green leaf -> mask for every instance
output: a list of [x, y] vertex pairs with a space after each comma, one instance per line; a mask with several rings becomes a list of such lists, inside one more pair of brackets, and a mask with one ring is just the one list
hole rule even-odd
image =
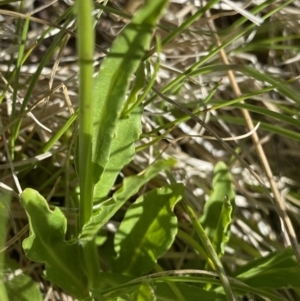
[[156, 263], [156, 259], [163, 255], [170, 247], [174, 241], [177, 230], [177, 218], [173, 212], [174, 207], [181, 198], [184, 193], [184, 186], [181, 184], [174, 184], [164, 187], [155, 189], [138, 198], [128, 209], [122, 222], [115, 236], [115, 250], [118, 256], [114, 264], [114, 271], [117, 272], [132, 275], [140, 275], [145, 273], [152, 269], [154, 264]]
[[95, 110], [94, 115], [94, 134], [95, 142], [93, 146], [93, 160], [94, 164], [93, 179], [95, 184], [99, 181], [100, 177], [107, 165], [109, 158], [111, 145], [115, 131], [116, 124], [122, 110], [131, 77], [135, 72], [140, 64], [146, 51], [149, 47], [154, 27], [168, 1], [162, 0], [160, 1], [146, 1], [145, 5], [140, 9], [132, 20], [118, 36], [113, 44], [110, 52], [102, 64], [94, 86], [94, 96], [95, 102], [94, 106]]
[[[240, 72], [249, 77], [254, 78], [262, 82], [266, 82], [275, 87], [280, 93], [286, 97], [290, 98], [300, 105], [299, 95], [299, 91], [297, 89], [293, 88], [291, 84], [287, 84], [287, 82], [285, 82], [280, 78], [267, 74], [262, 73], [255, 68], [239, 64], [240, 65], [226, 65], [207, 65], [194, 70], [188, 74], [192, 77], [201, 74], [205, 74], [210, 73], [216, 71], [220, 72], [223, 71], [231, 70]], [[226, 43], [219, 47], [224, 47]], [[213, 50], [209, 56], [214, 52]], [[209, 57], [207, 55], [206, 59]], [[199, 65], [199, 62], [196, 64]]]
[[270, 289], [288, 288], [292, 287], [300, 294], [299, 284], [300, 274], [300, 270], [295, 257], [292, 249], [289, 247], [286, 249], [274, 252], [265, 257], [257, 259], [244, 266], [235, 272], [234, 275], [238, 279], [249, 285], [253, 287], [262, 288], [272, 288]]
[[[176, 286], [184, 297], [186, 301], [204, 300], [207, 301], [225, 301], [227, 300], [225, 296], [226, 295], [216, 293], [216, 292], [211, 291], [207, 291], [198, 287], [191, 285], [190, 285], [183, 283], [176, 283]], [[160, 301], [167, 300], [169, 301], [178, 300], [177, 297], [171, 289], [167, 284], [168, 283], [155, 283], [155, 292], [157, 296], [157, 300]]]
[[107, 195], [111, 188], [114, 184], [117, 177], [121, 169], [133, 159], [135, 152], [134, 142], [137, 140], [142, 131], [141, 124], [142, 110], [140, 107], [127, 117], [119, 119], [117, 123], [115, 136], [112, 141], [111, 147], [111, 151], [108, 163], [103, 174], [102, 175], [99, 182], [96, 185], [94, 191], [94, 202], [98, 203], [99, 201], [101, 202]]
[[[15, 273], [16, 270], [20, 268], [18, 264], [9, 258], [5, 257], [5, 269], [6, 275], [4, 283], [9, 301], [43, 301], [42, 295], [37, 284], [32, 280], [30, 276], [23, 274]], [[5, 297], [1, 295], [1, 301]], [[2, 266], [1, 269], [2, 272]]]
[[[201, 300], [210, 301], [216, 300], [223, 301], [227, 300], [223, 290], [220, 286], [220, 280], [214, 277], [214, 278], [203, 275], [201, 276], [183, 275], [181, 276], [167, 276], [161, 275], [160, 277], [148, 278], [153, 286], [158, 301], [174, 300], [178, 300], [178, 292], [183, 296], [185, 300], [190, 301], [198, 300], [201, 295]], [[99, 283], [97, 289], [93, 291], [93, 295], [102, 301], [107, 300], [111, 301], [116, 300], [118, 296], [126, 296], [140, 283], [135, 281], [132, 276], [99, 272]], [[235, 292], [239, 292], [243, 295], [248, 293], [258, 295], [267, 300], [278, 301], [286, 301], [286, 299], [264, 289], [256, 288], [246, 285], [240, 281], [236, 281], [232, 279], [231, 281], [231, 285]], [[219, 287], [214, 291], [207, 291], [197, 286], [210, 283]], [[170, 284], [176, 284], [176, 293], [170, 286]]]
[[154, 290], [149, 283], [150, 282], [143, 281], [140, 285], [137, 291], [135, 291], [132, 295], [132, 300], [135, 301], [155, 301], [156, 299], [156, 298]]
[[137, 193], [141, 186], [146, 183], [158, 174], [162, 170], [171, 166], [175, 164], [175, 160], [169, 159], [168, 161], [160, 160], [149, 166], [144, 173], [126, 178], [124, 179], [123, 184], [114, 194], [112, 198], [100, 204], [97, 209], [92, 216], [90, 220], [83, 228], [81, 233], [79, 237], [81, 241], [88, 241], [93, 239], [96, 235], [98, 231], [102, 228], [104, 224], [108, 222], [111, 217], [123, 206], [130, 197]]
[[215, 246], [219, 246], [218, 249], [220, 253], [224, 247], [224, 243], [228, 240], [229, 231], [229, 227], [231, 223], [232, 207], [234, 204], [235, 193], [233, 189], [230, 172], [226, 164], [222, 162], [218, 162], [214, 169], [214, 174], [212, 186], [212, 192], [209, 199], [206, 203], [204, 207], [204, 211], [200, 221], [208, 236], [212, 240], [214, 239]]
[[[13, 219], [12, 214], [10, 211], [10, 204], [12, 197], [10, 194], [3, 191], [1, 191], [0, 194], [0, 242], [1, 250], [5, 245], [7, 234], [7, 226], [9, 218], [10, 216], [11, 220], [10, 222], [13, 226], [14, 231], [15, 227]], [[0, 291], [1, 301], [8, 301], [10, 300], [8, 294], [3, 272], [5, 263], [7, 258], [6, 259], [5, 254], [2, 249], [1, 251], [0, 249]]]
[[[119, 287], [128, 282], [133, 280], [135, 279], [131, 276], [108, 272], [100, 272], [98, 278], [98, 282], [96, 286], [93, 290], [92, 293], [94, 297], [100, 300], [117, 300], [118, 297], [125, 294], [126, 292], [127, 294], [130, 289], [130, 292], [132, 292], [132, 288], [130, 286], [128, 290], [127, 286], [124, 290], [118, 290]], [[104, 292], [111, 288], [113, 289], [116, 288], [116, 291], [111, 291], [108, 293]], [[137, 286], [137, 284], [134, 285]]]
[[225, 196], [221, 211], [221, 212], [216, 230], [212, 243], [213, 246], [218, 256], [221, 257], [225, 252], [225, 245], [229, 240], [230, 231], [230, 227], [232, 223], [233, 206], [231, 201]]
[[36, 262], [45, 263], [46, 269], [46, 277], [51, 281], [75, 296], [80, 299], [88, 296], [87, 286], [84, 278], [84, 274], [80, 267], [80, 257], [78, 244], [74, 241], [65, 241], [66, 224], [66, 219], [60, 209], [56, 207], [53, 211], [49, 209], [47, 202], [38, 192], [33, 189], [27, 188], [21, 193], [21, 202], [29, 219], [30, 231], [29, 237], [23, 240], [23, 248], [27, 257], [31, 260]]
[[146, 82], [145, 79], [145, 69], [144, 71], [145, 66], [143, 62], [142, 62], [136, 72], [135, 77], [134, 83], [131, 90], [129, 95], [126, 101], [122, 115], [126, 116], [125, 115], [129, 108], [131, 109], [133, 105], [137, 103], [138, 96], [140, 92], [144, 87]]
[[22, 275], [13, 276], [15, 277], [11, 280], [5, 282], [5, 286], [7, 291], [8, 299], [10, 301], [42, 301], [43, 299], [38, 286], [28, 275], [20, 274]]
[[115, 287], [130, 281], [134, 280], [134, 277], [111, 272], [106, 272], [101, 271], [99, 274], [98, 281], [99, 279], [98, 286], [94, 288], [96, 289], [94, 290], [100, 291], [108, 288], [109, 287]]

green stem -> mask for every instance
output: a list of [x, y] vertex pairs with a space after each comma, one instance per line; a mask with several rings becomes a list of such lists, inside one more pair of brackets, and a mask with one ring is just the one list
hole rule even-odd
[[93, 183], [89, 175], [92, 175], [92, 151], [93, 115], [93, 100], [92, 96], [93, 86], [93, 66], [94, 44], [94, 35], [92, 17], [93, 4], [91, 0], [77, 0], [76, 5], [78, 20], [78, 25], [77, 32], [78, 36], [77, 41], [77, 45], [80, 71], [79, 76], [79, 120], [80, 124], [79, 135], [79, 170], [80, 192], [80, 209], [79, 224], [80, 230], [89, 219], [92, 214], [93, 200]]
[[[79, 78], [79, 143], [78, 147], [79, 153], [79, 174], [80, 192], [79, 233], [83, 227], [89, 220], [92, 214], [93, 208], [93, 194], [94, 184], [92, 179], [93, 169], [92, 157], [93, 129], [93, 89], [94, 91], [93, 70], [94, 42], [93, 17], [92, 19], [93, 4], [92, 0], [77, 0], [76, 5], [78, 19], [77, 40], [77, 47], [80, 71]], [[94, 240], [89, 242], [81, 244], [82, 252], [82, 262], [85, 273], [88, 279], [88, 288], [90, 291], [95, 287], [97, 280], [100, 267], [97, 252], [97, 248]]]

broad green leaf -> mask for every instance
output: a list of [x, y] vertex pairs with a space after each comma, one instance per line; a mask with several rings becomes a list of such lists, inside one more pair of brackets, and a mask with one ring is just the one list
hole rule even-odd
[[28, 275], [21, 274], [21, 275], [14, 276], [12, 280], [5, 282], [5, 286], [7, 291], [8, 299], [10, 301], [42, 301], [43, 299], [38, 286]]
[[112, 272], [105, 272], [101, 271], [100, 273], [99, 271], [99, 275], [98, 280], [99, 278], [98, 286], [94, 289], [96, 290], [97, 289], [98, 291], [107, 289], [107, 288], [111, 287], [115, 287], [130, 281], [134, 280], [134, 277], [127, 275], [120, 274]]
[[[211, 291], [207, 291], [198, 287], [191, 285], [183, 283], [176, 283], [176, 286], [184, 297], [185, 301], [194, 301], [198, 300], [209, 301], [225, 301], [227, 300], [225, 296], [226, 295], [215, 293], [217, 292]], [[167, 284], [168, 283], [155, 283], [155, 293], [157, 297], [157, 301], [171, 301], [178, 300], [178, 298]]]
[[111, 151], [108, 163], [105, 170], [101, 176], [100, 181], [96, 185], [94, 191], [94, 202], [98, 203], [98, 202], [103, 200], [107, 195], [114, 183], [121, 169], [133, 159], [135, 152], [134, 142], [137, 140], [142, 131], [141, 126], [142, 109], [139, 108], [126, 117], [118, 120], [116, 128], [116, 132], [112, 140], [111, 147]]
[[77, 243], [73, 241], [65, 241], [65, 235], [67, 223], [66, 219], [60, 209], [56, 207], [53, 211], [49, 209], [47, 202], [38, 192], [33, 189], [27, 188], [21, 193], [21, 202], [25, 210], [28, 217], [30, 228], [30, 233], [28, 238], [24, 239], [23, 244], [23, 248], [28, 258], [33, 261], [37, 262], [44, 263], [46, 267], [46, 277], [51, 281], [75, 296], [80, 299], [88, 296], [87, 286], [84, 278], [84, 274], [80, 267], [80, 260], [79, 247]]
[[[221, 251], [221, 244], [228, 240], [228, 236], [229, 226], [231, 222], [231, 218], [232, 210], [231, 206], [234, 206], [235, 193], [233, 189], [230, 173], [225, 163], [220, 162], [215, 165], [212, 187], [212, 191], [209, 200], [205, 203], [203, 215], [200, 220], [209, 238], [212, 240], [217, 232], [215, 240], [215, 245], [219, 245], [218, 249]], [[223, 212], [226, 216], [222, 216], [223, 203], [224, 207]]]
[[233, 274], [236, 278], [253, 287], [262, 288], [269, 288], [273, 289], [286, 288], [294, 288], [300, 296], [300, 270], [295, 257], [292, 249], [289, 247], [283, 250], [276, 251], [262, 258], [257, 259], [242, 267]]
[[93, 180], [96, 185], [109, 160], [111, 144], [115, 133], [115, 128], [124, 104], [126, 93], [128, 89], [130, 79], [137, 69], [141, 62], [145, 53], [149, 48], [154, 27], [168, 1], [162, 0], [160, 1], [146, 1], [145, 5], [140, 9], [132, 20], [118, 36], [114, 42], [110, 51], [107, 57], [102, 64], [98, 75], [95, 80], [94, 93], [94, 98], [95, 102], [94, 107], [94, 132], [93, 159], [94, 165]]
[[[8, 258], [6, 256], [5, 261], [4, 271], [6, 274], [6, 278], [3, 284], [5, 286], [8, 298], [9, 301], [43, 301], [42, 295], [39, 289], [38, 284], [33, 281], [29, 275], [16, 273], [14, 271], [20, 268], [19, 264]], [[1, 301], [4, 300], [4, 296], [0, 294], [1, 298]], [[1, 269], [2, 271], [2, 266]]]
[[141, 275], [150, 271], [158, 258], [164, 254], [170, 247], [174, 241], [177, 230], [177, 218], [173, 212], [174, 207], [181, 198], [184, 193], [184, 186], [181, 184], [175, 184], [164, 187], [155, 189], [141, 196], [129, 207], [121, 224], [115, 236], [115, 250], [117, 254], [117, 258], [112, 269], [116, 272], [132, 275]]
[[[126, 288], [122, 290], [118, 290], [119, 287], [128, 282], [133, 280], [135, 279], [131, 276], [108, 272], [100, 272], [99, 274], [97, 286], [93, 289], [92, 293], [94, 297], [100, 300], [117, 300], [117, 298], [125, 293], [128, 293], [128, 288]], [[112, 292], [106, 293], [108, 288], [109, 289], [112, 288], [116, 288], [116, 292]], [[129, 288], [130, 292], [132, 292], [132, 288], [130, 286]], [[135, 284], [134, 289], [137, 285], [139, 284]]]
[[132, 301], [153, 301], [157, 300], [155, 294], [154, 290], [149, 283], [150, 282], [143, 281], [140, 285], [137, 291], [135, 291], [132, 295]]
[[96, 235], [98, 231], [102, 228], [104, 224], [108, 222], [113, 215], [123, 206], [130, 197], [137, 193], [141, 186], [146, 183], [158, 174], [162, 170], [171, 166], [174, 165], [175, 161], [170, 159], [168, 161], [160, 160], [149, 166], [146, 171], [141, 174], [129, 177], [124, 179], [123, 184], [114, 194], [112, 198], [100, 204], [99, 208], [93, 214], [90, 220], [83, 228], [81, 233], [79, 237], [81, 241], [88, 241], [93, 239]]
[[223, 203], [222, 207], [221, 212], [216, 230], [212, 243], [213, 246], [218, 256], [221, 257], [225, 252], [225, 246], [228, 241], [229, 241], [230, 229], [232, 222], [233, 206], [230, 200], [226, 196]]
[[[0, 194], [1, 199], [0, 202], [0, 248], [4, 247], [6, 239], [7, 233], [7, 226], [9, 217], [11, 217], [12, 218], [12, 222], [13, 226], [13, 219], [11, 215], [10, 208], [10, 204], [12, 197], [10, 194], [3, 191], [1, 191]], [[4, 274], [3, 272], [6, 259], [5, 254], [2, 249], [0, 252], [0, 291], [1, 301], [9, 301], [8, 294], [6, 286], [4, 282]]]

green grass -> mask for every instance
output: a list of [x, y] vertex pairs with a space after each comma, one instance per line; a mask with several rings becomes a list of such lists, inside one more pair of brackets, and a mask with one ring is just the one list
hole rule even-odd
[[[0, 25], [1, 61], [0, 93], [1, 105], [1, 215], [0, 300], [44, 300], [50, 289], [62, 301], [64, 293], [72, 300], [199, 300], [258, 300], [300, 300], [299, 281], [300, 277], [299, 226], [300, 203], [299, 186], [299, 102], [300, 96], [298, 73], [299, 33], [295, 1], [265, 1], [259, 5], [250, 5], [246, 10], [262, 18], [260, 27], [232, 10], [217, 6], [221, 1], [210, 1], [203, 7], [194, 6], [188, 2], [180, 4], [170, 1], [147, 1], [131, 16], [121, 3], [106, 1], [99, 2], [78, 0], [73, 4], [66, 4], [62, 1], [45, 6], [34, 0], [35, 7], [26, 2], [4, 1], [0, 2], [0, 13], [4, 18]], [[260, 127], [253, 133], [245, 136], [258, 122]]]

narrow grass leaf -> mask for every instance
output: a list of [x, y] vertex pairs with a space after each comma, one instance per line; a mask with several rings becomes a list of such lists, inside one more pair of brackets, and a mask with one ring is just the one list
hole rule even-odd
[[47, 202], [38, 192], [33, 189], [27, 188], [21, 193], [21, 202], [25, 210], [28, 217], [30, 228], [30, 232], [29, 237], [23, 240], [23, 248], [28, 258], [33, 261], [46, 264], [46, 277], [51, 281], [67, 291], [76, 297], [80, 299], [88, 296], [87, 286], [84, 280], [83, 272], [80, 267], [79, 250], [77, 243], [74, 241], [66, 241], [65, 236], [67, 221], [60, 209], [56, 207], [53, 211], [49, 209]]
[[284, 250], [276, 251], [270, 254], [265, 257], [257, 259], [242, 267], [235, 272], [234, 275], [236, 278], [253, 287], [260, 288], [276, 289], [285, 288], [294, 288], [300, 296], [299, 282], [300, 276], [300, 271], [295, 257], [290, 246]]
[[224, 2], [237, 12], [239, 13], [252, 22], [258, 26], [259, 26], [263, 23], [263, 19], [252, 14], [243, 8], [237, 5], [233, 2], [228, 0], [223, 0], [223, 2]]
[[276, 88], [282, 95], [291, 99], [295, 101], [295, 103], [300, 104], [300, 93], [289, 84], [285, 81], [281, 80], [280, 77], [276, 77], [269, 74], [265, 74], [251, 67], [242, 65], [208, 65], [194, 70], [188, 74], [191, 77], [201, 74], [205, 74], [213, 72], [227, 71], [230, 70], [234, 71], [238, 71], [250, 77], [260, 81], [264, 83], [268, 83]]
[[[160, 68], [160, 65], [159, 56], [158, 56], [156, 61], [153, 66], [153, 72], [151, 72], [151, 65], [150, 60], [147, 60], [145, 65], [147, 69], [148, 78], [146, 79], [147, 85], [144, 87], [143, 92], [138, 98], [136, 102], [132, 105], [128, 111], [123, 112], [123, 114], [127, 114], [134, 110], [137, 107], [144, 101], [149, 94], [157, 78], [158, 73]], [[157, 37], [156, 42], [156, 48], [157, 53], [160, 53], [160, 41]], [[144, 106], [146, 107], [149, 101], [145, 101]]]
[[[38, 79], [42, 71], [45, 67], [45, 66], [54, 55], [54, 54], [66, 33], [66, 29], [68, 25], [68, 21], [70, 20], [70, 15], [69, 17], [68, 15], [67, 20], [63, 26], [60, 31], [55, 37], [53, 41], [50, 46], [45, 53], [42, 59], [39, 63], [38, 67], [36, 71], [32, 76], [30, 80], [30, 83], [20, 109], [19, 116], [22, 116], [27, 106], [31, 96], [32, 96], [34, 88], [36, 87]], [[17, 123], [13, 126], [12, 131], [12, 140], [16, 140], [18, 136], [19, 130], [21, 126], [22, 120], [22, 118], [20, 118]], [[42, 41], [43, 41], [43, 36], [41, 36], [41, 37], [37, 43], [37, 44]]]
[[139, 67], [136, 72], [135, 77], [134, 83], [131, 90], [129, 95], [124, 106], [124, 108], [122, 114], [124, 116], [125, 116], [124, 112], [128, 112], [129, 107], [131, 109], [137, 102], [138, 96], [141, 91], [144, 87], [146, 82], [145, 81], [145, 69], [144, 71], [145, 65], [142, 61]]
[[[256, 124], [260, 122], [259, 130], [264, 130], [285, 137], [298, 141], [300, 141], [300, 134], [294, 130], [285, 129], [284, 127], [280, 126], [280, 124], [274, 124], [263, 122], [258, 121], [260, 120], [254, 119], [253, 118], [253, 123]], [[243, 126], [245, 125], [244, 119], [238, 117], [234, 117], [227, 115], [218, 115], [218, 117], [217, 118], [227, 122], [231, 124], [237, 124]], [[212, 115], [211, 120], [215, 120], [217, 119], [213, 116]]]
[[175, 184], [164, 187], [155, 189], [138, 198], [128, 209], [122, 222], [115, 236], [115, 250], [117, 254], [117, 258], [114, 264], [114, 271], [131, 275], [141, 275], [150, 271], [158, 258], [164, 254], [170, 247], [174, 240], [177, 230], [177, 218], [173, 212], [175, 205], [182, 197], [184, 193], [184, 186], [181, 184]]
[[[178, 276], [170, 276], [150, 277], [151, 281], [155, 284], [155, 292], [158, 300], [178, 300], [175, 294], [168, 285], [168, 282], [176, 283], [176, 286], [187, 301], [191, 301], [198, 300], [196, 296], [201, 296], [205, 300], [228, 300], [224, 294], [222, 288], [220, 288], [220, 280], [216, 277], [207, 277], [203, 275], [201, 270], [198, 270], [199, 274], [198, 276], [186, 275]], [[134, 286], [142, 282], [134, 281], [130, 276], [107, 273], [100, 273], [100, 279], [107, 284], [108, 288], [97, 291], [97, 296], [101, 300], [100, 296], [110, 296], [106, 300], [115, 300], [110, 298], [112, 295], [116, 297], [125, 291], [130, 287]], [[239, 292], [243, 295], [248, 293], [260, 296], [265, 300], [280, 301], [287, 301], [287, 299], [279, 296], [264, 289], [252, 287], [245, 284], [232, 278], [229, 278], [231, 285], [235, 292]], [[199, 288], [198, 285], [209, 283], [219, 287], [212, 291], [207, 291]], [[183, 271], [183, 273], [189, 271], [187, 270]], [[114, 280], [118, 278], [118, 282]], [[195, 283], [198, 286], [194, 286]]]
[[[217, 299], [207, 299], [210, 300], [225, 300], [229, 300], [223, 293], [223, 288], [220, 287], [220, 280], [215, 277], [214, 278], [210, 277], [206, 277], [203, 275], [202, 277], [184, 276], [176, 276], [178, 277], [170, 276], [164, 276], [159, 279], [160, 284], [163, 281], [175, 282], [179, 284], [176, 284], [180, 289], [181, 283], [177, 282], [194, 283], [198, 284], [203, 283], [210, 283], [219, 287], [214, 290], [216, 291], [208, 291], [211, 293], [216, 293], [215, 298]], [[272, 300], [273, 301], [287, 301], [287, 299], [283, 297], [279, 296], [274, 293], [270, 293], [268, 290], [255, 288], [247, 285], [240, 281], [237, 281], [232, 278], [229, 278], [231, 287], [233, 288], [236, 293], [240, 293], [242, 295], [250, 293], [250, 294], [254, 294], [260, 296], [259, 300], [262, 299], [268, 301]], [[187, 285], [186, 290], [189, 286], [191, 290], [187, 291], [183, 291], [185, 298], [190, 296], [189, 291], [190, 291], [194, 290], [193, 294], [195, 298], [186, 299], [191, 301], [198, 300], [195, 296], [196, 290], [193, 289], [191, 285]], [[156, 293], [159, 301], [160, 299], [159, 293], [157, 288]], [[206, 295], [204, 293], [202, 294], [200, 290], [197, 294], [201, 294], [201, 297]], [[208, 295], [208, 298], [213, 298], [214, 295]], [[170, 300], [178, 300], [174, 298]], [[238, 301], [242, 300], [239, 297]], [[160, 285], [157, 283], [157, 287]], [[164, 300], [163, 297], [161, 300]], [[201, 272], [201, 270], [198, 271]]]
[[205, 12], [212, 8], [215, 4], [219, 2], [219, 0], [212, 0], [208, 2], [206, 2], [208, 3], [193, 14], [184, 22], [177, 28], [176, 28], [168, 35], [163, 39], [162, 44], [163, 46], [175, 39], [178, 35], [188, 29], [189, 29], [190, 26], [202, 16], [206, 13]]
[[98, 231], [102, 228], [104, 224], [108, 222], [113, 215], [123, 206], [130, 197], [137, 193], [138, 190], [145, 184], [154, 177], [161, 171], [174, 165], [175, 161], [170, 159], [169, 161], [159, 160], [152, 165], [148, 167], [144, 173], [126, 178], [124, 179], [122, 187], [118, 189], [110, 199], [101, 203], [99, 207], [95, 211], [92, 216], [90, 220], [83, 228], [81, 233], [79, 237], [81, 241], [88, 241], [93, 239], [96, 235]]
[[29, 22], [29, 18], [26, 18], [24, 23], [23, 26], [22, 35], [21, 37], [22, 41], [19, 46], [19, 49], [17, 63], [14, 76], [14, 81], [13, 100], [11, 118], [12, 122], [15, 118], [17, 105], [17, 99], [18, 87], [20, 80], [20, 71], [24, 54], [25, 47], [27, 35], [28, 34]]
[[271, 110], [266, 109], [258, 106], [257, 105], [245, 104], [241, 103], [239, 104], [235, 104], [234, 107], [246, 109], [252, 112], [255, 112], [261, 114], [261, 115], [270, 117], [278, 120], [287, 122], [288, 123], [297, 127], [300, 127], [300, 122], [298, 119], [291, 117], [288, 116], [282, 113], [278, 113]]
[[67, 131], [70, 127], [75, 121], [78, 117], [78, 111], [77, 111], [73, 114], [72, 114], [62, 127], [55, 133], [53, 134], [47, 143], [43, 146], [42, 151], [42, 152], [46, 152], [50, 150], [54, 145]]

